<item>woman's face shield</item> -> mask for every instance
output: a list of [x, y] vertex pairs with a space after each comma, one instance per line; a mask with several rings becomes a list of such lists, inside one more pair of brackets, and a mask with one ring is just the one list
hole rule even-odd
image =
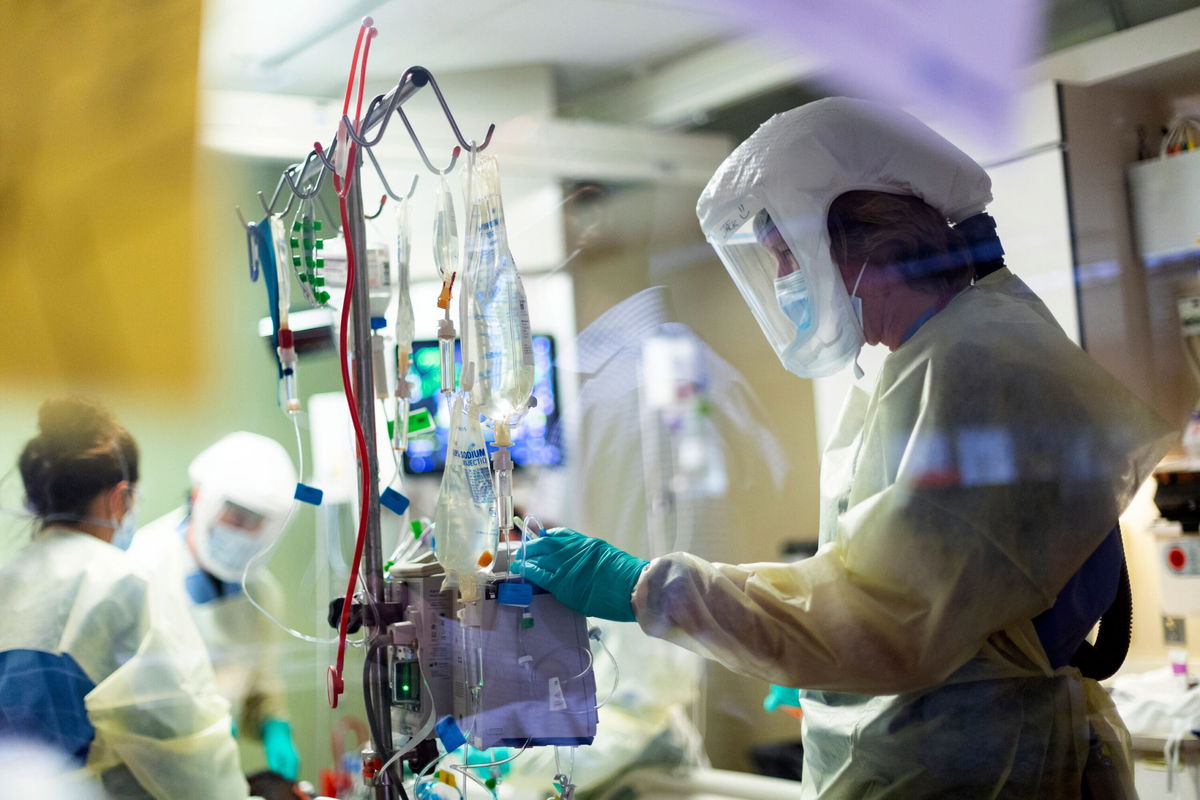
[[738, 204], [725, 220], [705, 232], [782, 364], [797, 376], [812, 378], [832, 375], [851, 362], [863, 344], [863, 337], [855, 319], [841, 275], [831, 259], [824, 212], [799, 212], [784, 218], [763, 204], [746, 201]]
[[248, 564], [276, 541], [282, 533], [285, 521], [284, 517], [252, 509], [218, 493], [201, 488], [192, 508], [191, 529], [197, 559], [206, 570], [222, 580], [234, 582], [240, 579]]
[[776, 353], [782, 358], [785, 352], [798, 341], [809, 338], [814, 330], [814, 314], [810, 277], [766, 209], [762, 209], [741, 219], [736, 219], [721, 227], [728, 233], [708, 236], [708, 240], [717, 253]]

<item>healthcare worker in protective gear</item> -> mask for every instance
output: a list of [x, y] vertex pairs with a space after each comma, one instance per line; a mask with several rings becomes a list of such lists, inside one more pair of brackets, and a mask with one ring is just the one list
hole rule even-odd
[[297, 476], [287, 451], [275, 440], [249, 432], [233, 432], [199, 454], [188, 467], [192, 496], [187, 507], [178, 508], [137, 532], [129, 554], [153, 570], [158, 581], [182, 598], [209, 649], [220, 693], [232, 703], [237, 735], [261, 741], [268, 768], [294, 781], [298, 776], [299, 757], [292, 738], [280, 673], [282, 640], [279, 629], [251, 603], [242, 586], [242, 576], [250, 564], [245, 587], [259, 604], [278, 618], [283, 596], [277, 581], [254, 561], [281, 536], [292, 506]]
[[228, 703], [217, 694], [205, 646], [183, 610], [169, 594], [158, 592], [147, 573], [123, 552], [134, 522], [134, 496], [139, 475], [137, 447], [129, 433], [103, 408], [79, 399], [49, 400], [39, 410], [39, 433], [24, 446], [18, 464], [29, 508], [40, 525], [32, 540], [0, 569], [0, 736], [47, 743], [76, 760], [88, 772], [98, 775], [108, 798], [136, 798], [236, 800], [249, 796], [233, 738]]
[[822, 459], [820, 550], [798, 564], [714, 564], [680, 552], [642, 562], [595, 538], [562, 529], [532, 543], [517, 569], [584, 614], [635, 621], [645, 630], [771, 683], [801, 688], [805, 752], [803, 797], [1133, 797], [1127, 734], [1103, 690], [1070, 665], [1072, 655], [1115, 595], [1123, 558], [1115, 521], [1174, 437], [1163, 422], [1068, 339], [1038, 297], [1007, 267], [989, 214], [990, 180], [980, 165], [906, 113], [864, 101], [833, 97], [770, 118], [719, 167], [697, 204], [701, 225], [786, 368], [803, 377], [829, 375], [853, 362], [865, 341], [891, 350], [872, 389], [853, 388]]

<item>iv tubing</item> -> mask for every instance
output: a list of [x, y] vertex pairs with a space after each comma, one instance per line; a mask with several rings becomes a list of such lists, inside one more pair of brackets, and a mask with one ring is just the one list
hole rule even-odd
[[[351, 237], [346, 238], [347, 259], [347, 281], [341, 317], [340, 362], [344, 391], [352, 420], [360, 464], [366, 464], [368, 459], [364, 434], [353, 394], [348, 358], [348, 330], [351, 292], [355, 281], [355, 262]], [[369, 504], [370, 476], [363, 476], [360, 503], [359, 525], [353, 558], [339, 626], [336, 672], [340, 680], [343, 672], [347, 632], [351, 606], [361, 564], [367, 526], [367, 508]], [[344, 198], [340, 208], [343, 225], [350, 228]]]
[[[340, 338], [340, 363], [344, 392], [353, 424], [360, 466], [365, 467], [369, 462], [365, 438], [354, 397], [348, 359], [349, 316], [356, 273], [356, 261], [352, 235], [345, 236], [347, 263], [346, 286], [342, 306]], [[372, 476], [363, 474], [361, 481], [362, 489], [360, 501], [359, 525], [351, 568], [339, 623], [337, 656], [335, 673], [339, 687], [335, 690], [334, 701], [344, 688], [343, 679], [345, 653], [350, 613], [355, 587], [359, 578], [367, 528], [367, 510], [369, 506]], [[339, 198], [339, 209], [343, 230], [351, 231], [346, 202], [354, 172], [356, 148], [352, 142], [349, 146], [348, 167], [345, 182], [333, 175], [334, 186]], [[344, 110], [348, 109], [355, 67], [359, 65], [359, 48], [370, 21], [368, 17], [360, 28], [344, 101]], [[359, 122], [366, 62], [373, 33], [368, 33], [359, 72], [359, 94], [355, 122], [356, 129]], [[366, 343], [359, 342], [360, 348]]]
[[[240, 581], [242, 592], [252, 605], [270, 621], [292, 637], [314, 644], [331, 644], [338, 641], [337, 637], [322, 638], [308, 635], [291, 628], [278, 619], [255, 599], [248, 584], [248, 577], [253, 566], [263, 559], [276, 548], [283, 538], [282, 534], [271, 546], [257, 553], [248, 561], [243, 569]], [[291, 416], [296, 437], [299, 466], [298, 474], [302, 481], [304, 474], [304, 454], [298, 420], [297, 416]], [[283, 528], [285, 534], [300, 505], [300, 501], [294, 500]]]

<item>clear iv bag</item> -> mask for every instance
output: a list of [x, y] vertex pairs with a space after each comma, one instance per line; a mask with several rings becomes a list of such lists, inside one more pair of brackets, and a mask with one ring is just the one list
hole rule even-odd
[[443, 174], [440, 178], [439, 196], [434, 225], [434, 259], [442, 281], [447, 284], [458, 270], [459, 242], [458, 226], [455, 215], [453, 199], [448, 184]]
[[410, 294], [410, 267], [411, 239], [407, 207], [409, 203], [401, 201], [395, 205], [395, 238], [396, 288], [397, 300], [395, 323], [395, 339], [400, 353], [409, 353], [415, 333], [414, 311]]
[[467, 247], [467, 276], [462, 295], [469, 321], [465, 334], [470, 336], [469, 353], [476, 370], [472, 398], [481, 413], [493, 422], [514, 423], [528, 406], [534, 383], [533, 353], [526, 295], [508, 244], [501, 199], [498, 168], [495, 157], [478, 155], [470, 166], [471, 203]]
[[478, 568], [480, 558], [486, 550], [494, 553], [498, 531], [495, 521], [495, 500], [488, 454], [477, 412], [470, 407], [468, 396], [461, 392], [455, 397], [451, 418], [451, 430], [435, 515], [435, 552], [447, 575], [445, 588], [457, 586], [465, 599], [474, 599], [476, 588], [474, 575]]

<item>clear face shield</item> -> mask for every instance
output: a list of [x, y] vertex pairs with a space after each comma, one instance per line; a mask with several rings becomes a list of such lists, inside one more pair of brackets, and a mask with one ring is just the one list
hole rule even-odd
[[[802, 377], [823, 377], [837, 372], [853, 359], [863, 344], [861, 329], [857, 326], [842, 279], [830, 257], [823, 213], [785, 218], [761, 204], [743, 202], [713, 231], [706, 231], [707, 237], [785, 368]], [[809, 242], [808, 251], [795, 244]]]
[[215, 498], [216, 502], [206, 501], [202, 490], [192, 514], [193, 533], [197, 559], [206, 570], [221, 580], [232, 582], [239, 580], [248, 563], [272, 544], [282, 531], [282, 521], [239, 504], [227, 498]]

